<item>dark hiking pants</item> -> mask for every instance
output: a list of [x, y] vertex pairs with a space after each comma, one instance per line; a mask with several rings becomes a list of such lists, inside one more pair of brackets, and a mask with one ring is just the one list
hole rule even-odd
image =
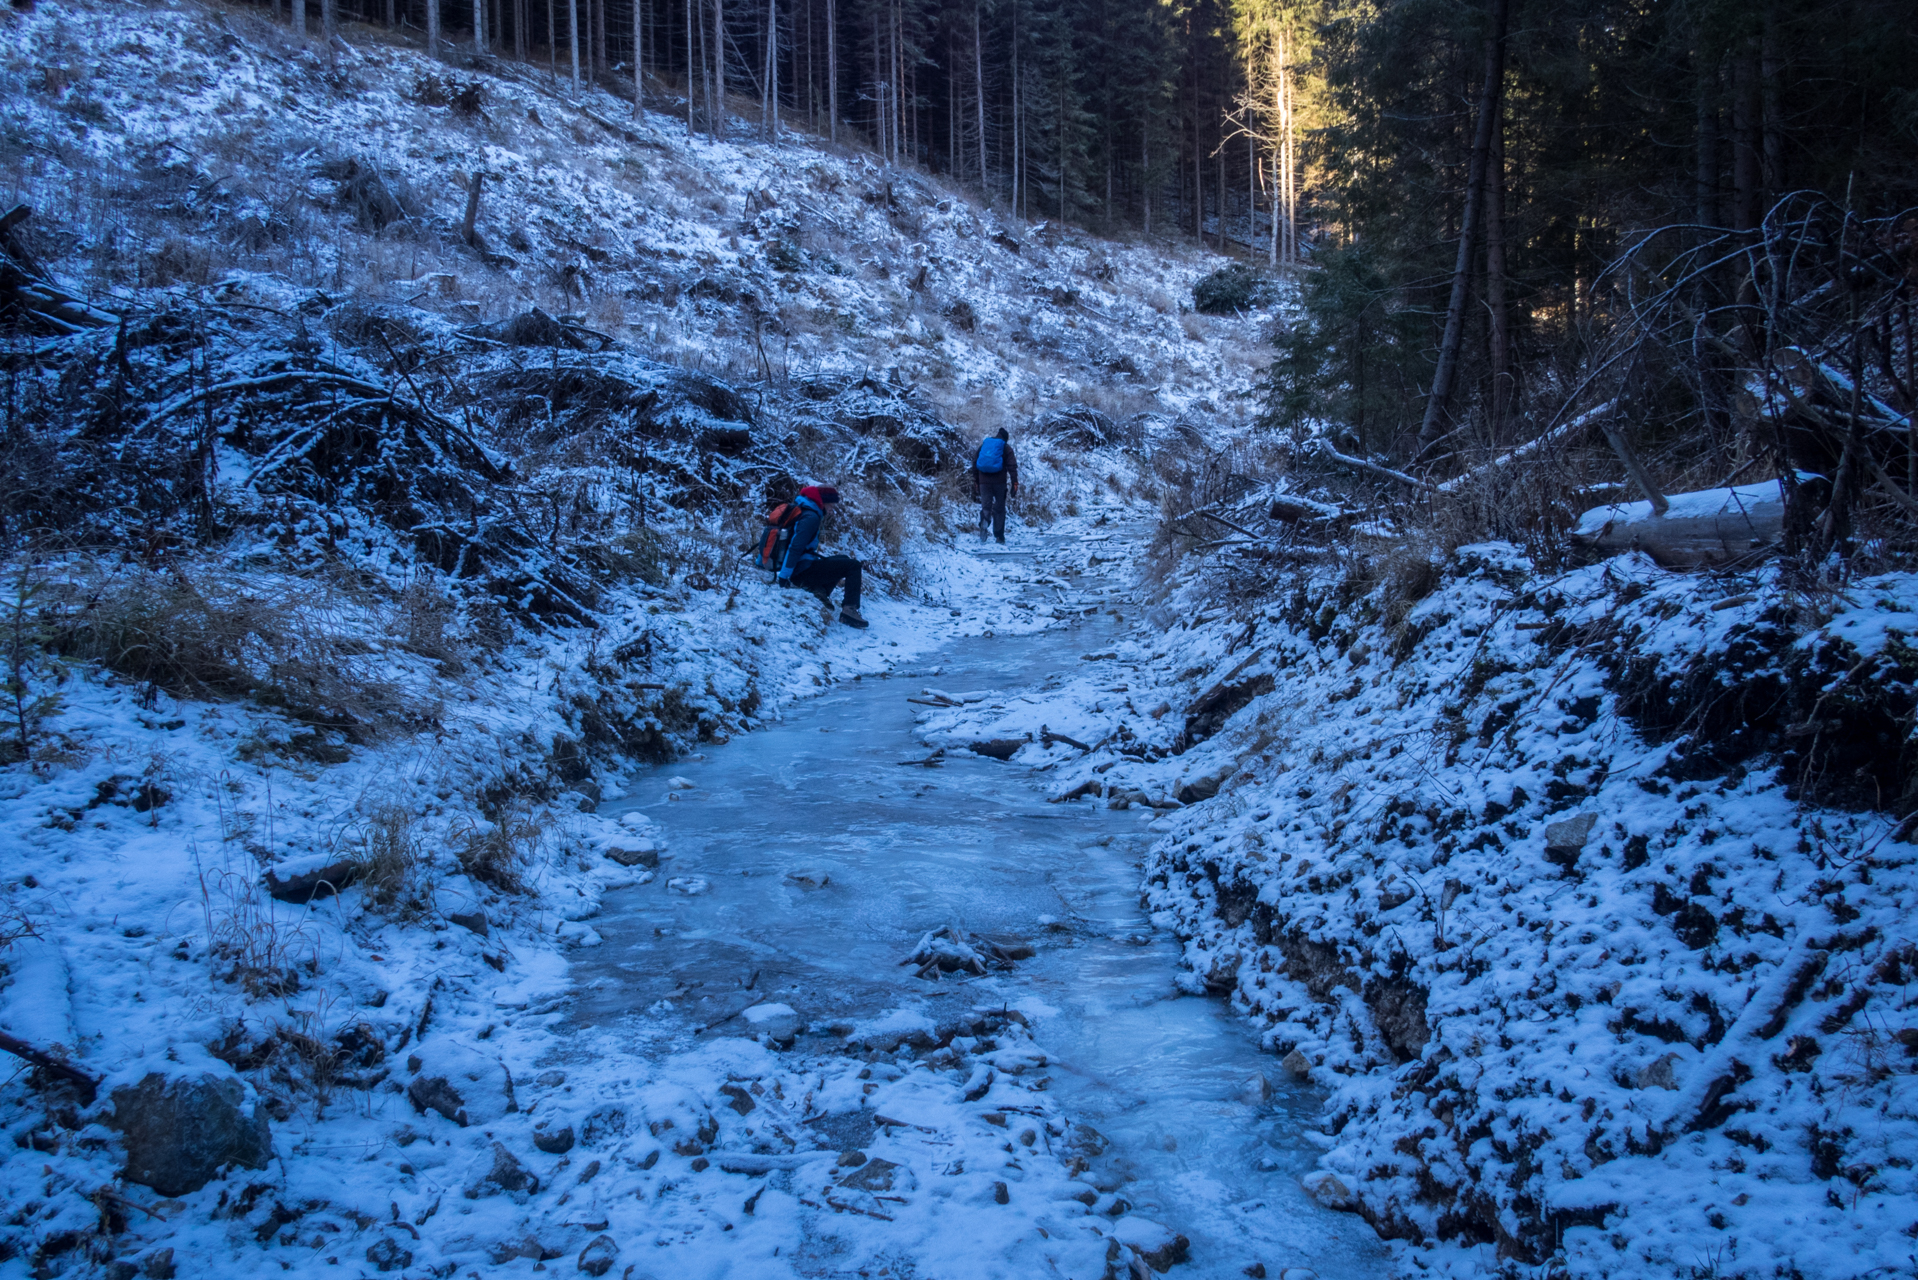
[[1007, 476], [1002, 473], [981, 473], [980, 478], [980, 491], [982, 502], [980, 522], [981, 534], [989, 530], [998, 541], [1004, 541], [1005, 513], [1007, 490]]
[[848, 556], [834, 555], [814, 559], [793, 573], [792, 580], [795, 584], [812, 592], [823, 600], [827, 598], [834, 587], [844, 580], [843, 607], [858, 612], [862, 581], [860, 561]]

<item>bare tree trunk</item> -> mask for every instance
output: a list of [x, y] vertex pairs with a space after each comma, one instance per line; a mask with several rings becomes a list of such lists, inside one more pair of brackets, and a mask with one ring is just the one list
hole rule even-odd
[[1204, 151], [1202, 142], [1201, 99], [1197, 70], [1195, 65], [1193, 76], [1193, 119], [1195, 234], [1201, 248], [1205, 247], [1203, 176]]
[[[559, 0], [547, 0], [547, 16], [549, 60], [549, 71], [554, 82], [557, 83], [557, 68], [556, 7]], [[437, 0], [429, 0], [429, 3], [437, 3]]]
[[1767, 205], [1785, 191], [1782, 90], [1783, 60], [1779, 45], [1777, 9], [1774, 3], [1767, 8], [1761, 48], [1761, 85], [1762, 185]]
[[[441, 57], [441, 45], [440, 0], [425, 0], [426, 14], [426, 44], [429, 57], [436, 58]], [[302, 7], [306, 0], [298, 0]]]
[[633, 0], [633, 64], [635, 99], [633, 114], [637, 118], [643, 115], [644, 22], [642, 0]]
[[1296, 136], [1296, 90], [1289, 72], [1289, 63], [1282, 57], [1281, 64], [1284, 107], [1284, 146], [1285, 238], [1284, 255], [1287, 262], [1295, 265], [1299, 262], [1297, 179], [1298, 166]]
[[575, 98], [579, 97], [581, 80], [580, 73], [580, 50], [578, 12], [578, 0], [568, 0], [569, 14], [569, 41], [572, 90]]
[[1011, 209], [1015, 217], [1023, 216], [1027, 158], [1024, 134], [1026, 107], [1021, 79], [1020, 42], [1022, 8], [1015, 2], [1013, 26], [1011, 65]]
[[714, 112], [710, 123], [713, 138], [718, 141], [723, 135], [725, 119], [727, 115], [726, 91], [726, 70], [724, 0], [714, 0], [713, 57]]
[[693, 0], [685, 0], [686, 71], [685, 79], [688, 138], [695, 136], [695, 44], [694, 8]]
[[979, 141], [979, 154], [980, 186], [982, 194], [990, 207], [991, 199], [987, 176], [986, 125], [985, 99], [983, 85], [983, 43], [979, 0], [975, 0], [972, 11], [974, 50], [974, 73]]
[[839, 97], [837, 89], [837, 37], [835, 0], [826, 0], [826, 26], [828, 90], [829, 140], [836, 145], [838, 138], [838, 111]]
[[1491, 0], [1491, 24], [1485, 48], [1485, 73], [1470, 164], [1446, 326], [1418, 440], [1421, 454], [1432, 447], [1445, 433], [1446, 412], [1457, 365], [1470, 289], [1474, 242], [1482, 206], [1494, 132], [1498, 130], [1502, 104], [1504, 44], [1509, 14], [1509, 0]]
[[1149, 238], [1151, 233], [1151, 206], [1150, 149], [1149, 145], [1150, 129], [1149, 111], [1142, 110], [1141, 145], [1141, 180], [1143, 215], [1143, 234]]
[[[486, 0], [473, 0], [474, 45], [476, 55], [484, 55], [487, 51]], [[332, 0], [328, 0], [329, 7]]]
[[1706, 234], [1702, 229], [1718, 223], [1718, 161], [1717, 150], [1716, 65], [1707, 62], [1702, 48], [1698, 54], [1695, 118], [1695, 174], [1694, 219], [1701, 229], [1700, 237]]
[[1750, 231], [1758, 225], [1760, 138], [1759, 68], [1757, 50], [1749, 42], [1734, 56], [1732, 119], [1733, 141], [1732, 174], [1733, 196], [1733, 228], [1739, 231]]
[[[291, 29], [296, 37], [304, 38], [307, 33], [306, 0], [291, 0], [290, 16], [291, 20]], [[431, 6], [434, 0], [429, 0], [429, 22], [431, 15]]]
[[321, 0], [321, 29], [322, 37], [329, 40], [336, 34], [337, 26], [336, 0]]
[[1510, 360], [1509, 314], [1506, 296], [1506, 246], [1503, 222], [1505, 203], [1505, 144], [1501, 128], [1494, 131], [1486, 193], [1486, 303], [1489, 315], [1488, 345], [1492, 380], [1489, 430], [1493, 445], [1503, 445], [1512, 391]]

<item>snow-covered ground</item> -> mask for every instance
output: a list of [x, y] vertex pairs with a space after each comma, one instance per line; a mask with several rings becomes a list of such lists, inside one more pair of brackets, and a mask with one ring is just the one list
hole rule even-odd
[[[42, 1070], [0, 1087], [0, 1275], [375, 1270], [434, 1276], [558, 1265], [599, 1274], [1107, 1275], [1172, 1264], [1173, 1240], [1293, 1241], [1283, 1196], [1137, 1159], [1160, 1216], [1129, 1215], [1085, 1119], [1105, 1086], [1047, 1088], [1046, 1055], [1107, 1053], [1086, 1018], [1140, 1029], [1159, 1013], [1005, 999], [941, 1013], [888, 997], [829, 1018], [773, 992], [697, 1036], [678, 1025], [705, 996], [672, 997], [640, 1038], [579, 1022], [578, 956], [598, 951], [609, 890], [710, 903], [711, 870], [676, 860], [653, 760], [706, 751], [852, 679], [922, 670], [947, 646], [1057, 633], [1090, 611], [1125, 623], [1008, 697], [921, 678], [925, 752], [990, 749], [1064, 805], [1106, 806], [1153, 835], [1138, 940], [1177, 935], [1190, 997], [1225, 996], [1289, 1073], [1327, 1093], [1306, 1192], [1389, 1236], [1403, 1274], [1748, 1275], [1830, 1280], [1918, 1271], [1909, 790], [1918, 586], [1898, 575], [1807, 593], [1771, 575], [1676, 576], [1630, 556], [1549, 575], [1504, 544], [1433, 558], [1354, 547], [1295, 563], [1261, 545], [1150, 558], [1140, 547], [1154, 508], [1232, 458], [1267, 320], [1182, 314], [1209, 254], [1013, 221], [932, 180], [803, 138], [688, 138], [663, 85], [644, 112], [597, 87], [578, 99], [536, 69], [438, 64], [371, 30], [301, 46], [250, 8], [46, 0], [0, 13], [0, 157], [31, 248], [68, 287], [137, 324], [9, 354], [10, 394], [67, 449], [115, 439], [99, 470], [205, 452], [206, 512], [131, 519], [142, 490], [70, 540], [10, 558], [0, 1030], [99, 1082], [97, 1103]], [[833, 537], [872, 561], [865, 632], [731, 564], [765, 489], [805, 472], [855, 496]], [[1071, 530], [1037, 572], [974, 550], [948, 452], [1010, 424], [1026, 481], [1013, 550], [1034, 552], [1033, 523]], [[398, 484], [445, 479], [438, 445], [464, 439], [466, 498], [399, 519], [384, 483], [276, 485], [353, 411], [414, 432], [353, 439]], [[1274, 1123], [1236, 1096], [1172, 1096], [1104, 1127], [1133, 1142], [1156, 1113], [1211, 1127], [1184, 1145], [1226, 1165], [1246, 1155], [1230, 1126]], [[185, 1132], [242, 1162], [189, 1188], [127, 1124], [199, 1081]], [[316, 374], [359, 399], [220, 400], [194, 435], [199, 390]], [[471, 546], [532, 576], [479, 583], [445, 531], [471, 518]], [[512, 336], [534, 306], [566, 320], [558, 338]], [[95, 395], [115, 367], [152, 402]], [[479, 244], [458, 230], [477, 173]], [[137, 654], [177, 645], [174, 679]], [[583, 594], [551, 617], [555, 581]]]
[[1216, 580], [1193, 569], [1173, 597], [1196, 622], [1088, 656], [1086, 674], [996, 718], [946, 711], [943, 738], [1067, 733], [1094, 748], [1034, 742], [1013, 759], [1053, 769], [1055, 793], [1164, 807], [1166, 833], [1146, 864], [1154, 920], [1183, 936], [1191, 987], [1228, 995], [1291, 1070], [1330, 1087], [1318, 1194], [1359, 1211], [1386, 1235], [1417, 1243], [1406, 1265], [1460, 1275], [1544, 1265], [1576, 1275], [1907, 1275], [1918, 1235], [1912, 998], [1914, 859], [1897, 802], [1914, 665], [1907, 645], [1918, 588], [1902, 574], [1858, 583], [1825, 606], [1785, 592], [1771, 572], [1710, 580], [1623, 557], [1545, 579], [1511, 546], [1464, 547], [1448, 565], [1362, 576], [1307, 569], [1261, 599], [1200, 614]]

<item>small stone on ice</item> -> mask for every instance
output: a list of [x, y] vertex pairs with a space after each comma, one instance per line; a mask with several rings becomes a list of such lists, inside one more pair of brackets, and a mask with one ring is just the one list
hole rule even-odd
[[1282, 1061], [1281, 1066], [1294, 1077], [1303, 1078], [1310, 1076], [1311, 1064], [1300, 1049], [1294, 1048]]
[[674, 776], [668, 780], [668, 787], [673, 790], [686, 790], [695, 789], [697, 784], [682, 776]]
[[667, 887], [672, 890], [690, 896], [705, 893], [709, 887], [709, 881], [702, 876], [672, 877], [667, 882]]

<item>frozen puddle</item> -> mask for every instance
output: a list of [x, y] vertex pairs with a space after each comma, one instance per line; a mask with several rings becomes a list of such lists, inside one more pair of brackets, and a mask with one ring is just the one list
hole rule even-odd
[[[641, 781], [630, 803], [657, 824], [667, 856], [651, 883], [610, 894], [595, 927], [606, 942], [578, 956], [574, 1027], [598, 1049], [638, 1055], [684, 1074], [700, 1061], [738, 1077], [765, 1070], [766, 1043], [795, 1080], [759, 1130], [724, 1135], [764, 1154], [714, 1156], [709, 1197], [752, 1196], [755, 1176], [793, 1208], [800, 1246], [753, 1256], [756, 1274], [934, 1276], [1134, 1275], [1155, 1253], [1153, 1224], [1189, 1238], [1189, 1256], [1174, 1274], [1221, 1278], [1308, 1268], [1324, 1278], [1384, 1275], [1388, 1253], [1359, 1219], [1322, 1209], [1298, 1188], [1317, 1152], [1302, 1136], [1317, 1108], [1219, 1001], [1182, 995], [1176, 986], [1178, 946], [1140, 913], [1137, 865], [1151, 812], [1045, 802], [1025, 770], [961, 751], [934, 769], [901, 764], [929, 754], [916, 736], [913, 697], [928, 683], [950, 691], [1005, 689], [1041, 679], [1113, 634], [1105, 615], [1036, 635], [969, 641], [939, 662], [939, 675], [845, 682], [792, 711], [785, 721]], [[932, 931], [984, 937], [1022, 960], [979, 976], [920, 977], [906, 960]], [[902, 1193], [854, 1202], [857, 1179], [808, 1148], [890, 1152]], [[674, 1264], [699, 1274], [731, 1274], [705, 1249]], [[908, 1229], [910, 1204], [938, 1197], [935, 1219]], [[669, 882], [697, 876], [703, 892], [673, 892]], [[693, 1238], [660, 1236], [662, 1251]]]

